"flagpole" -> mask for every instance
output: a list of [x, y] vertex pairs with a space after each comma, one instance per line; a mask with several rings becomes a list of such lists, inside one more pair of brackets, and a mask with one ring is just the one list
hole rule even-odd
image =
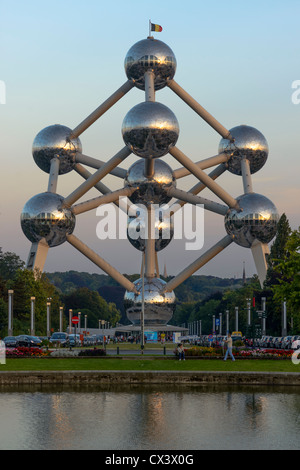
[[149, 21], [149, 38], [151, 35], [151, 18]]

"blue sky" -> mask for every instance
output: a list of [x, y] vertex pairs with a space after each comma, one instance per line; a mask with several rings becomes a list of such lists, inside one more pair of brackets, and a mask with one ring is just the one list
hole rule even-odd
[[[120, 86], [126, 81], [123, 63], [126, 53], [133, 44], [148, 35], [148, 20], [162, 25], [163, 31], [154, 35], [169, 45], [175, 53], [178, 65], [175, 80], [218, 119], [227, 129], [240, 124], [253, 125], [267, 137], [270, 149], [268, 161], [261, 171], [253, 175], [254, 190], [267, 196], [275, 203], [280, 213], [285, 211], [293, 228], [299, 227], [299, 138], [300, 106], [292, 103], [292, 82], [300, 78], [299, 1], [218, 1], [204, 2], [194, 1], [152, 2], [130, 1], [42, 1], [0, 0], [0, 27], [1, 80], [5, 82], [7, 92], [6, 105], [0, 105], [1, 190], [0, 209], [0, 245], [6, 251], [15, 251], [25, 260], [30, 246], [20, 229], [19, 215], [25, 203], [31, 196], [46, 190], [48, 178], [34, 163], [31, 153], [32, 140], [42, 128], [57, 123], [73, 128]], [[155, 98], [170, 107], [176, 115], [180, 125], [179, 148], [195, 161], [217, 154], [220, 137], [168, 89], [162, 89]], [[81, 136], [84, 153], [106, 160], [122, 148], [121, 125], [126, 112], [145, 98], [143, 92], [134, 89]], [[140, 255], [125, 241], [99, 242], [96, 236], [97, 219], [94, 212], [79, 217], [75, 234], [123, 272], [137, 272], [140, 268]], [[255, 271], [250, 251], [233, 245], [203, 269], [200, 273], [227, 276], [241, 275], [243, 261], [246, 261], [247, 275]], [[97, 272], [97, 268], [66, 244], [50, 250], [45, 268], [50, 271], [72, 269]], [[200, 254], [183, 251], [179, 241], [174, 241], [160, 255], [161, 269], [166, 261], [169, 273], [174, 274]], [[205, 250], [225, 235], [222, 217], [205, 213]], [[65, 196], [82, 182], [78, 175], [71, 173], [59, 178], [58, 192]], [[242, 194], [242, 179], [228, 173], [218, 181], [234, 196]], [[121, 187], [122, 181], [109, 177], [104, 181], [114, 189]], [[195, 183], [193, 178], [178, 183], [179, 188], [187, 189]], [[164, 158], [174, 169], [178, 166], [169, 156]], [[215, 199], [210, 192], [205, 192], [206, 197]], [[136, 160], [131, 156], [128, 164]]]

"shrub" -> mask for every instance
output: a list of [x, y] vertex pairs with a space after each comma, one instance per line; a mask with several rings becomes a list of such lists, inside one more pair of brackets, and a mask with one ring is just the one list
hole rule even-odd
[[89, 349], [81, 350], [78, 355], [80, 358], [80, 356], [83, 357], [90, 356], [88, 357], [102, 356], [106, 356], [106, 352], [105, 349], [99, 349], [95, 348], [93, 349]]

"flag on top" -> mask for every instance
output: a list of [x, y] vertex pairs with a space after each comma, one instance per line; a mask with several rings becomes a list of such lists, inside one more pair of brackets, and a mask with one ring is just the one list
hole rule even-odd
[[151, 23], [151, 31], [160, 32], [161, 32], [163, 28], [160, 25]]

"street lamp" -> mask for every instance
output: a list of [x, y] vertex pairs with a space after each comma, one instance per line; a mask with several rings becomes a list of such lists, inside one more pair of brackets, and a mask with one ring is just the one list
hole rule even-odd
[[12, 290], [8, 290], [8, 336], [12, 336], [13, 334], [13, 297], [14, 291]]
[[51, 303], [52, 299], [53, 298], [49, 297], [47, 299], [47, 337], [49, 338], [51, 336], [50, 327], [50, 317]]
[[72, 324], [73, 310], [71, 309], [69, 309], [69, 334], [72, 334]]
[[59, 331], [62, 332], [63, 330], [63, 307], [59, 307], [60, 316], [59, 319]]
[[34, 296], [32, 297], [31, 298], [31, 325], [30, 332], [31, 336], [35, 336], [35, 300], [36, 300]]
[[84, 316], [85, 321], [84, 326], [85, 324], [85, 336], [87, 333], [87, 315]]

